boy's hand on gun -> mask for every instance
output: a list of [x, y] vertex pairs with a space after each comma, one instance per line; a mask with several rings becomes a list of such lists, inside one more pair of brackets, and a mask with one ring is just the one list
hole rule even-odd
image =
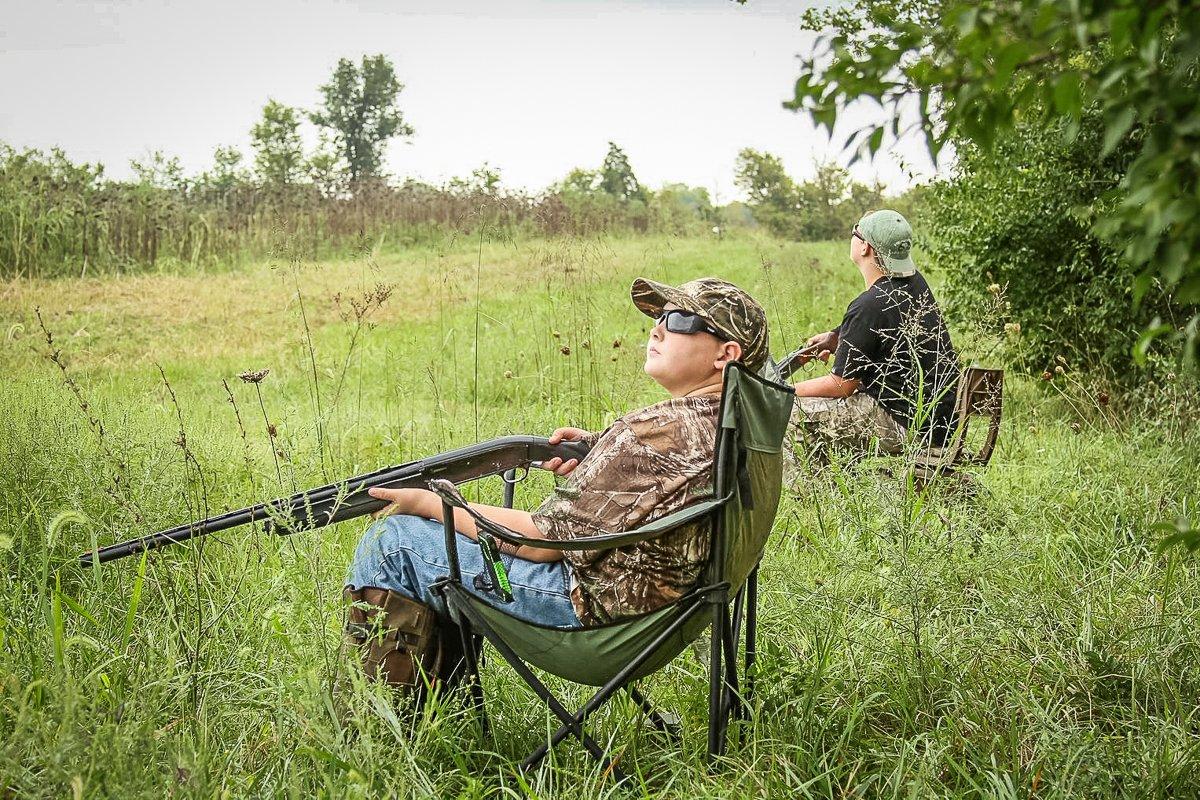
[[[555, 430], [549, 437], [549, 444], [554, 445], [564, 441], [570, 442], [582, 441], [590, 432], [574, 427], [564, 427]], [[579, 460], [574, 458], [564, 461], [559, 457], [555, 457], [539, 464], [541, 468], [551, 471], [560, 476], [567, 476], [578, 466]]]

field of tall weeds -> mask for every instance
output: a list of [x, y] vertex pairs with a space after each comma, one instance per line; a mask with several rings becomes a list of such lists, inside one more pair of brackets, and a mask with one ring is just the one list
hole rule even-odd
[[[484, 678], [496, 735], [482, 740], [470, 714], [453, 702], [411, 727], [378, 689], [349, 683], [340, 641], [342, 579], [363, 520], [283, 538], [244, 528], [83, 572], [72, 561], [82, 550], [468, 443], [510, 433], [546, 433], [564, 423], [598, 430], [621, 413], [662, 397], [641, 368], [649, 322], [629, 303], [628, 284], [638, 274], [672, 283], [714, 274], [749, 289], [768, 310], [775, 355], [834, 325], [861, 285], [842, 244], [786, 244], [763, 238], [515, 238], [471, 235], [401, 250], [378, 249], [322, 262], [281, 254], [216, 274], [193, 272], [1, 283], [0, 558], [0, 797], [593, 797], [1191, 796], [1200, 792], [1200, 563], [1183, 549], [1160, 550], [1157, 523], [1196, 513], [1200, 444], [1183, 383], [1155, 386], [1158, 411], [1101, 390], [1067, 363], [1043, 381], [1009, 373], [1000, 446], [990, 466], [967, 487], [938, 483], [924, 489], [868, 463], [800, 474], [788, 487], [762, 568], [759, 691], [754, 712], [715, 771], [705, 767], [706, 662], [690, 651], [644, 684], [650, 697], [682, 717], [682, 743], [662, 739], [627, 702], [617, 702], [588, 723], [637, 780], [617, 788], [585, 756], [565, 746], [539, 771], [521, 776], [513, 766], [553, 724], [498, 658], [487, 659]], [[995, 365], [1020, 353], [1018, 331], [999, 347], [986, 345], [987, 331], [954, 331], [967, 354]], [[552, 484], [536, 473], [520, 486], [518, 502], [530, 508]], [[469, 497], [495, 502], [500, 486], [483, 482]]]

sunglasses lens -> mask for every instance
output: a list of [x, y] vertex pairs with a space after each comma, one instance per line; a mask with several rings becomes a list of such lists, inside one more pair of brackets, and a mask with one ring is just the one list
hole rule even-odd
[[665, 327], [668, 332], [684, 334], [691, 334], [699, 332], [706, 327], [704, 321], [697, 316], [680, 310], [672, 310], [665, 313], [659, 318], [659, 322], [665, 322]]

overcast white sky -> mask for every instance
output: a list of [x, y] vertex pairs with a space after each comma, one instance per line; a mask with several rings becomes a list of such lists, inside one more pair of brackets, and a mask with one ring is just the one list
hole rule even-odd
[[[751, 0], [744, 6], [725, 0], [506, 0], [441, 2], [298, 0], [123, 0], [105, 3], [5, 0], [0, 33], [0, 140], [19, 147], [62, 147], [73, 160], [102, 161], [111, 176], [128, 176], [128, 161], [157, 148], [180, 157], [189, 173], [208, 168], [214, 146], [233, 144], [248, 152], [248, 132], [268, 98], [311, 109], [338, 58], [385, 52], [406, 87], [399, 102], [417, 135], [389, 147], [387, 167], [394, 174], [438, 182], [488, 163], [500, 169], [504, 184], [539, 190], [577, 166], [596, 167], [612, 139], [625, 149], [640, 180], [653, 188], [671, 180], [709, 187], [724, 202], [734, 197], [733, 172], [736, 153], [747, 146], [779, 154], [796, 177], [811, 174], [814, 157], [846, 160], [801, 116], [782, 109], [812, 35], [800, 32], [797, 19], [809, 3], [790, 0]], [[896, 191], [932, 171], [921, 145], [903, 141], [871, 163], [854, 166], [856, 178], [879, 179]]]

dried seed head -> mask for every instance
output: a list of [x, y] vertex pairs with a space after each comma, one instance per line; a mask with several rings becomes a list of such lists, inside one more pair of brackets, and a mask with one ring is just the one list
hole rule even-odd
[[613, 354], [610, 359], [610, 360], [614, 362], [618, 360], [618, 358], [616, 354]]
[[506, 370], [503, 375], [504, 375], [504, 378], [509, 379], [513, 378], [513, 374], [511, 370]]
[[247, 371], [239, 373], [238, 377], [243, 381], [248, 383], [257, 384], [259, 383], [269, 375], [270, 369], [260, 369], [262, 370]]
[[590, 340], [584, 340], [581, 344], [581, 346], [585, 349], [591, 349]]
[[561, 335], [559, 331], [555, 330], [553, 331], [552, 332], [552, 337], [556, 339], [561, 338]]
[[1020, 324], [1015, 322], [1005, 323], [1004, 329], [1006, 333], [1012, 336], [1016, 336], [1020, 334], [1021, 330]]
[[1065, 370], [1064, 370], [1063, 366], [1059, 365], [1056, 365], [1054, 370], [1057, 375], [1063, 375]]
[[1055, 375], [1048, 371], [1044, 371], [1041, 376], [1044, 381], [1051, 381]]
[[1076, 422], [1072, 422], [1068, 425], [1072, 431], [1078, 433], [1081, 429], [1080, 423]]
[[1066, 365], [1067, 361], [1061, 354], [1056, 356], [1056, 360], [1059, 364]]
[[1110, 401], [1110, 395], [1104, 391], [1100, 391], [1097, 396], [1097, 400], [1100, 406], [1107, 406]]
[[560, 348], [560, 351], [563, 355], [568, 356], [571, 354], [571, 350], [569, 346], [565, 345]]
[[991, 283], [987, 288], [988, 292], [994, 295], [998, 295], [1001, 290], [1001, 286], [997, 283]]
[[612, 344], [613, 349], [617, 349], [621, 347], [621, 343], [619, 339], [615, 339]]
[[277, 435], [277, 430], [276, 426], [272, 423], [268, 423], [267, 430], [268, 433], [271, 438], [275, 438]]

